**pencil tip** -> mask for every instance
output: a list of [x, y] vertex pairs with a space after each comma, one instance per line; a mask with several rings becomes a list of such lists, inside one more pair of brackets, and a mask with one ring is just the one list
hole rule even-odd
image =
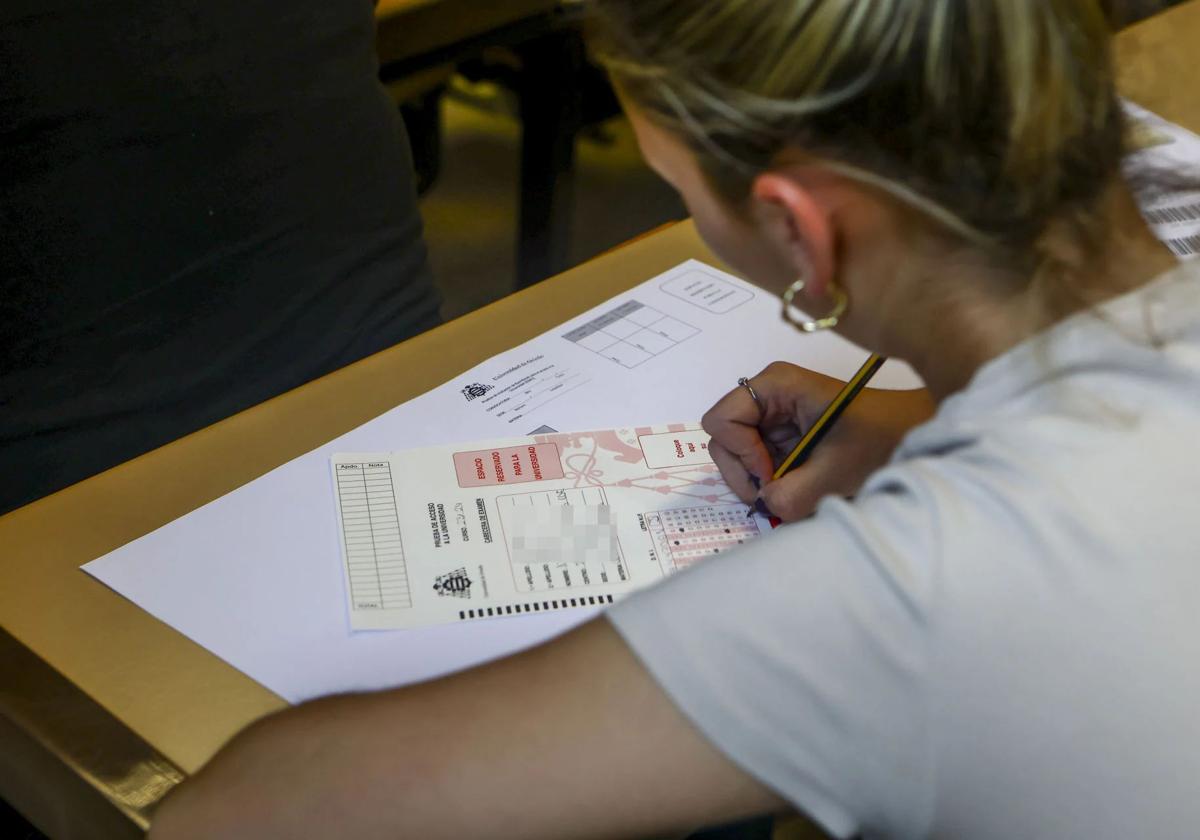
[[748, 513], [747, 518], [751, 517], [756, 513], [758, 513], [769, 518], [774, 516], [761, 497], [755, 499], [755, 501]]

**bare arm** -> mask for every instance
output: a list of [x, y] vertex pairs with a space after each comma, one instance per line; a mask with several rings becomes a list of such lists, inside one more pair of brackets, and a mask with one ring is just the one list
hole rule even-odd
[[238, 735], [195, 777], [164, 803], [151, 830], [153, 840], [200, 837], [421, 837], [519, 836], [529, 838], [638, 836], [679, 831], [783, 808], [784, 802], [718, 752], [677, 710], [606, 620], [599, 619], [541, 648], [448, 678], [407, 689], [331, 698], [302, 705], [260, 721]]

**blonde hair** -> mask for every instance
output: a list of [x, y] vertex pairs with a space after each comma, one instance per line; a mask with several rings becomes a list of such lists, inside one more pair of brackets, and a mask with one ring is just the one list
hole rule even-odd
[[1120, 168], [1124, 124], [1114, 90], [1110, 53], [1110, 8], [1100, 0], [592, 0], [600, 58], [620, 86], [648, 115], [688, 142], [717, 191], [729, 199], [745, 198], [755, 175], [768, 168], [785, 148], [796, 147], [847, 176], [870, 184], [926, 215], [951, 234], [1032, 268], [1039, 264], [1038, 242], [1054, 220], [1083, 236], [1097, 235], [1096, 204]]

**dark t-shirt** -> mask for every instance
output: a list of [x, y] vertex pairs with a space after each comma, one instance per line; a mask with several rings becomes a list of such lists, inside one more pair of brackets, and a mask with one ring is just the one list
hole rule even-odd
[[426, 264], [407, 143], [397, 112], [376, 79], [372, 0], [176, 0], [7, 0], [0, 8], [0, 512], [16, 507], [435, 325], [438, 302]]

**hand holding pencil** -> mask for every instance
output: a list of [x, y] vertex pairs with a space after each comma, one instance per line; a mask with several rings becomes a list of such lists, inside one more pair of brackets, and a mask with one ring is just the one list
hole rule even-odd
[[882, 361], [869, 360], [859, 372], [858, 382], [845, 383], [788, 363], [776, 362], [748, 380], [758, 400], [751, 398], [750, 390], [740, 385], [719, 401], [705, 416], [702, 423], [712, 438], [710, 450], [726, 481], [745, 503], [760, 505], [787, 522], [808, 517], [825, 494], [854, 495], [868, 475], [884, 464], [907, 431], [930, 417], [934, 408], [926, 391], [889, 391], [862, 387]]

